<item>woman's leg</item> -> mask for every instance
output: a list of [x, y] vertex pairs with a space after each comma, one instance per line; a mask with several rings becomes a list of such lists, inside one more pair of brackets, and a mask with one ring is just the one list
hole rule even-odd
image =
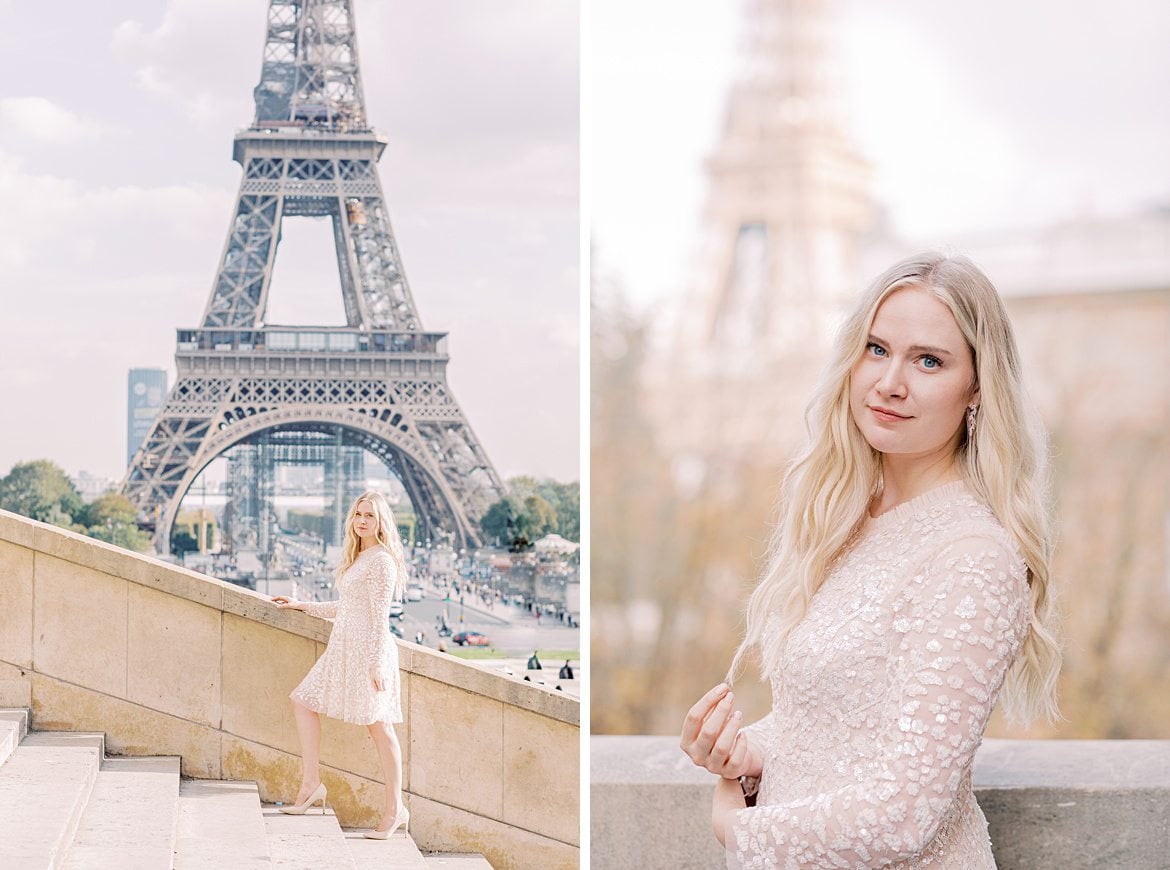
[[300, 803], [307, 799], [320, 782], [319, 753], [321, 728], [319, 714], [296, 701], [291, 700], [302, 754], [302, 777], [296, 803]]
[[386, 787], [385, 811], [379, 828], [384, 830], [392, 824], [399, 810], [401, 803], [402, 771], [401, 749], [393, 726], [384, 722], [375, 722], [367, 726], [375, 744], [383, 770]]

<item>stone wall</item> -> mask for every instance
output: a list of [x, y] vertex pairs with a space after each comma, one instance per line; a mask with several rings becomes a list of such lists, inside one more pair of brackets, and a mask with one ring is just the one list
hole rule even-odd
[[[298, 611], [280, 611], [260, 594], [0, 510], [0, 706], [30, 707], [34, 729], [103, 731], [110, 754], [182, 756], [182, 775], [201, 778], [255, 780], [264, 801], [291, 800], [299, 782], [299, 744], [287, 696], [324, 650], [331, 624]], [[497, 868], [570, 868], [579, 861], [579, 701], [399, 640], [405, 721], [396, 727], [404, 755], [404, 781], [414, 838], [424, 850], [481, 852]], [[376, 751], [366, 728], [323, 718], [322, 764], [330, 802], [343, 826], [371, 826], [379, 819], [384, 793]]]
[[[1056, 741], [987, 739], [977, 754], [973, 777], [977, 799], [986, 814], [998, 870], [1165, 870], [1170, 867], [1170, 741], [1131, 740]], [[677, 737], [591, 737], [590, 852], [593, 870], [623, 870], [627, 867], [708, 870], [726, 865], [722, 852], [711, 831], [710, 812], [715, 777], [693, 766], [680, 750]]]

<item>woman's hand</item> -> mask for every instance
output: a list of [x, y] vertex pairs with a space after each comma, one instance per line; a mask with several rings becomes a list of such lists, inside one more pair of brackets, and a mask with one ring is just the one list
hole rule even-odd
[[742, 724], [742, 712], [733, 709], [734, 697], [726, 684], [720, 684], [709, 691], [691, 708], [684, 721], [680, 746], [696, 765], [727, 779], [735, 780], [744, 775], [759, 775], [762, 763], [747, 737], [739, 739], [739, 730]]
[[715, 836], [722, 846], [726, 846], [725, 840], [727, 829], [736, 811], [746, 808], [746, 803], [742, 789], [738, 781], [729, 779], [719, 779], [716, 785], [713, 799], [712, 812], [712, 825]]
[[376, 692], [381, 692], [386, 690], [386, 678], [382, 676], [375, 670], [371, 670], [370, 675]]
[[284, 596], [275, 596], [270, 600], [276, 604], [279, 609], [291, 609], [304, 611], [303, 605], [299, 602]]

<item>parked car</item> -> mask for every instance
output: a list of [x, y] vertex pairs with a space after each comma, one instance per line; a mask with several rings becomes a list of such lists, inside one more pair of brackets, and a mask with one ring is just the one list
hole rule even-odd
[[400, 627], [392, 622], [390, 622], [389, 629], [391, 634], [398, 638], [403, 638], [404, 636], [402, 631]]
[[484, 635], [474, 631], [456, 633], [452, 638], [453, 642], [461, 646], [490, 646], [490, 639]]
[[390, 606], [390, 619], [403, 619], [405, 615], [403, 606], [401, 602], [393, 601]]
[[424, 596], [424, 592], [422, 586], [417, 584], [412, 584], [407, 587], [406, 594], [406, 600], [409, 602], [414, 602], [421, 601]]

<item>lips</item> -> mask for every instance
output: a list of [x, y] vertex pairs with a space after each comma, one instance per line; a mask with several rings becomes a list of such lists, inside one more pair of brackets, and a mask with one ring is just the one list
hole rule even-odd
[[870, 410], [872, 411], [879, 421], [886, 422], [897, 422], [911, 419], [911, 416], [900, 414], [889, 409], [878, 406], [869, 406]]

